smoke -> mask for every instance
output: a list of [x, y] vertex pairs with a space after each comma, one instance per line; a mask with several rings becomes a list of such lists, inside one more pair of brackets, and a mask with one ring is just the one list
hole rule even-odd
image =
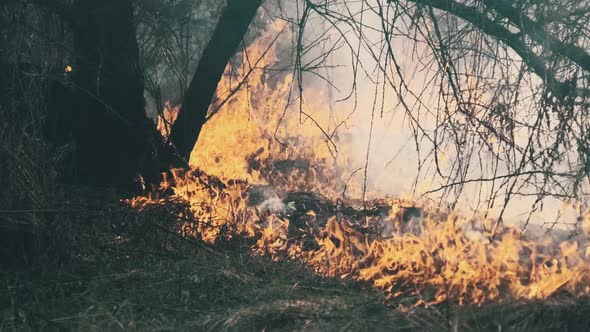
[[[316, 99], [317, 91], [323, 91], [324, 101], [329, 107], [321, 111], [331, 113], [332, 117], [339, 120], [326, 124], [326, 129], [330, 130], [337, 126], [340, 121], [345, 121], [337, 129], [338, 145], [349, 154], [349, 163], [346, 171], [351, 174], [356, 170], [363, 169], [353, 175], [357, 186], [365, 187], [370, 196], [402, 196], [408, 198], [417, 198], [417, 190], [424, 185], [417, 168], [419, 157], [409, 120], [395, 92], [383, 74], [382, 61], [376, 61], [374, 51], [380, 47], [379, 42], [382, 38], [380, 18], [376, 14], [364, 13], [361, 17], [362, 2], [351, 4], [345, 4], [340, 10], [355, 14], [351, 19], [361, 21], [365, 26], [361, 32], [362, 40], [356, 27], [349, 27], [348, 30], [333, 31], [323, 47], [315, 47], [304, 57], [303, 62], [319, 57], [334, 45], [339, 45], [338, 50], [332, 51], [325, 64], [326, 68], [319, 71], [323, 78], [318, 78], [319, 75], [304, 75], [304, 100]], [[406, 83], [410, 88], [418, 90], [426, 79], [426, 73], [415, 73], [416, 63], [412, 61], [412, 52], [404, 52], [404, 60], [398, 69], [409, 78]], [[330, 23], [318, 17], [308, 22], [305, 28], [305, 40], [316, 40], [324, 36], [326, 30], [330, 30]], [[411, 50], [402, 40], [393, 40], [393, 46], [400, 49], [404, 48]], [[434, 90], [423, 94], [421, 102], [427, 102], [434, 94]], [[375, 42], [375, 50], [368, 50], [366, 45]], [[409, 102], [416, 103], [412, 96], [407, 96]], [[433, 119], [424, 118], [425, 125]]]
[[[398, 68], [385, 67], [383, 59], [386, 55], [381, 20], [378, 14], [367, 9], [365, 2], [344, 3], [340, 8], [341, 14], [357, 24], [340, 25], [337, 32], [330, 20], [312, 14], [306, 23], [303, 41], [309, 44], [322, 38], [326, 39], [323, 45], [319, 43], [304, 55], [303, 62], [318, 58], [328, 50], [333, 50], [325, 63], [326, 68], [317, 70], [320, 75], [303, 74], [303, 97], [305, 101], [323, 99], [329, 107], [320, 111], [329, 113], [333, 121], [322, 123], [327, 132], [337, 127], [338, 145], [349, 154], [349, 163], [344, 171], [352, 175], [357, 192], [367, 192], [367, 197], [382, 196], [399, 196], [454, 208], [468, 214], [484, 214], [488, 217], [497, 217], [501, 214], [505, 222], [542, 224], [557, 220], [557, 228], [562, 222], [575, 220], [577, 212], [557, 199], [548, 197], [539, 202], [535, 201], [536, 197], [513, 197], [505, 208], [503, 199], [497, 199], [491, 202], [485, 200], [496, 189], [489, 183], [472, 183], [462, 186], [460, 191], [443, 191], [424, 196], [422, 194], [445, 185], [449, 180], [440, 176], [454, 173], [457, 155], [455, 146], [440, 146], [433, 152], [433, 143], [424, 135], [416, 135], [418, 123], [421, 131], [434, 133], [438, 119], [430, 110], [440, 106], [436, 104], [440, 92], [437, 85], [433, 83], [433, 73], [426, 70], [419, 70], [425, 65], [418, 60], [428, 49], [426, 45], [418, 43], [401, 36], [390, 38], [391, 46], [396, 56]], [[465, 175], [466, 179], [484, 177], [483, 170], [492, 159], [488, 158], [481, 161], [475, 160]], [[302, 12], [293, 11], [294, 18]], [[397, 70], [401, 75], [390, 73]]]

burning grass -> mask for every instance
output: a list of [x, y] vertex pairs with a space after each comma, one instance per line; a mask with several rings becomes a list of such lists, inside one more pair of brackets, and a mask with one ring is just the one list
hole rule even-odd
[[[273, 260], [290, 259], [305, 263], [322, 275], [370, 283], [384, 292], [389, 300], [409, 299], [404, 307], [438, 304], [448, 302], [460, 305], [519, 300], [544, 300], [563, 296], [575, 298], [586, 297], [590, 290], [590, 263], [586, 237], [555, 243], [528, 239], [517, 229], [498, 225], [492, 220], [463, 218], [459, 212], [442, 210], [399, 199], [370, 199], [365, 202], [344, 197], [359, 197], [363, 185], [347, 181], [347, 153], [314, 124], [322, 123], [321, 96], [316, 99], [320, 111], [290, 112], [287, 96], [292, 86], [289, 75], [282, 80], [271, 80], [263, 70], [249, 72], [249, 88], [229, 93], [232, 80], [228, 77], [220, 84], [220, 95], [228, 95], [227, 101], [206, 124], [191, 159], [192, 171], [173, 170], [161, 185], [160, 192], [128, 201], [131, 206], [140, 209], [174, 200], [186, 202], [188, 209], [179, 214], [180, 234], [212, 244], [231, 238], [250, 238], [252, 252], [271, 256]], [[267, 50], [267, 66], [277, 60], [276, 51], [268, 45], [282, 29], [276, 24], [247, 50], [251, 59]]]
[[[449, 301], [460, 305], [519, 300], [539, 300], [562, 297], [578, 298], [587, 296], [590, 273], [588, 259], [583, 248], [575, 241], [565, 241], [558, 244], [528, 240], [514, 228], [502, 228], [486, 231], [486, 227], [476, 228], [478, 224], [455, 214], [423, 207], [417, 208], [404, 201], [376, 201], [367, 208], [347, 205], [343, 202], [333, 202], [318, 194], [274, 190], [269, 187], [252, 186], [245, 182], [226, 183], [199, 170], [186, 173], [176, 172], [174, 181], [162, 186], [175, 192], [170, 199], [180, 199], [188, 204], [187, 209], [181, 213], [181, 217], [191, 216], [190, 220], [180, 221], [180, 232], [185, 236], [199, 239], [212, 244], [232, 238], [251, 238], [251, 249], [256, 253], [271, 256], [274, 260], [293, 259], [306, 263], [323, 275], [371, 283], [384, 292], [389, 300], [409, 306], [430, 305]], [[167, 204], [167, 199], [144, 198], [130, 201], [131, 205], [140, 209], [159, 204]], [[407, 214], [417, 210], [420, 216]], [[263, 195], [263, 199], [253, 197]]]
[[[289, 260], [273, 261], [270, 256], [253, 255], [248, 251], [255, 243], [250, 239], [221, 234], [214, 246], [179, 235], [178, 215], [187, 209], [187, 204], [177, 201], [146, 207], [140, 212], [119, 203], [113, 194], [68, 190], [73, 194], [68, 198], [70, 210], [59, 218], [71, 228], [73, 249], [68, 265], [48, 266], [34, 272], [2, 270], [0, 277], [3, 286], [0, 290], [0, 329], [30, 331], [63, 331], [74, 330], [95, 331], [118, 330], [157, 331], [259, 331], [263, 330], [294, 331], [352, 331], [375, 330], [402, 331], [413, 330], [426, 331], [477, 330], [486, 331], [551, 331], [557, 329], [577, 331], [586, 329], [590, 305], [585, 301], [570, 298], [567, 302], [533, 301], [526, 303], [487, 304], [481, 307], [453, 305], [449, 302], [429, 307], [418, 307], [405, 311], [394, 310], [398, 304], [416, 299], [399, 297], [383, 304], [385, 297], [364, 283], [322, 277], [305, 265]], [[187, 216], [185, 222], [196, 222], [193, 217]], [[83, 226], [84, 232], [76, 231]]]
[[[173, 203], [149, 208], [139, 212], [122, 205], [109, 193], [96, 194], [78, 190], [69, 198], [71, 210], [62, 217], [62, 222], [69, 225], [73, 234], [71, 258], [67, 264], [37, 267], [32, 271], [3, 269], [0, 275], [3, 287], [0, 291], [0, 329], [30, 331], [66, 331], [73, 330], [94, 331], [117, 330], [158, 331], [178, 330], [195, 331], [239, 330], [333, 330], [348, 326], [349, 331], [361, 329], [368, 324], [383, 329], [410, 324], [381, 304], [381, 296], [357, 286], [319, 277], [305, 266], [291, 262], [272, 262], [269, 258], [250, 255], [247, 250], [250, 244], [237, 241], [222, 241], [214, 249], [201, 241], [196, 241], [178, 236], [177, 215], [186, 208], [182, 203]], [[84, 232], [77, 230], [83, 226]]]

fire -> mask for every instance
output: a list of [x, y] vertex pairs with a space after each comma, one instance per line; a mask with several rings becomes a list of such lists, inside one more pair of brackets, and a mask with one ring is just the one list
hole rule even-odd
[[[214, 114], [204, 127], [190, 162], [194, 168], [190, 171], [175, 170], [161, 183], [161, 191], [173, 191], [171, 198], [156, 194], [127, 201], [138, 209], [179, 199], [188, 203], [188, 210], [178, 216], [182, 234], [213, 244], [222, 239], [239, 236], [252, 239], [252, 252], [271, 256], [276, 259], [295, 259], [305, 262], [324, 275], [366, 282], [383, 291], [392, 299], [409, 297], [412, 305], [428, 305], [449, 301], [460, 304], [521, 299], [545, 299], [562, 294], [586, 297], [590, 291], [590, 248], [586, 244], [590, 226], [590, 213], [583, 221], [586, 236], [557, 244], [527, 239], [518, 229], [507, 227], [493, 228], [494, 221], [465, 218], [458, 212], [446, 211], [400, 199], [371, 200], [364, 205], [359, 201], [343, 199], [342, 191], [350, 173], [346, 173], [347, 153], [342, 147], [338, 149], [316, 125], [287, 102], [293, 83], [290, 74], [278, 80], [264, 70], [255, 69], [248, 74], [247, 87], [230, 93], [237, 85], [228, 73], [218, 88], [218, 98], [226, 101], [211, 107]], [[282, 24], [275, 24], [246, 50], [249, 59], [256, 59], [264, 54], [262, 69], [279, 61], [275, 42], [277, 34], [286, 33]], [[306, 109], [305, 114], [313, 114], [314, 121], [328, 127], [332, 124], [322, 113]], [[318, 95], [314, 106], [321, 110], [322, 95]], [[173, 121], [174, 115], [161, 124], [165, 134], [166, 123]], [[241, 72], [251, 71], [245, 60]], [[349, 188], [361, 188], [359, 183], [348, 183]], [[175, 109], [167, 104], [168, 111]]]
[[158, 130], [162, 136], [162, 137], [167, 138], [169, 137], [172, 125], [177, 118], [178, 114], [180, 110], [180, 105], [172, 105], [168, 100], [163, 107], [162, 114], [158, 116], [156, 125]]

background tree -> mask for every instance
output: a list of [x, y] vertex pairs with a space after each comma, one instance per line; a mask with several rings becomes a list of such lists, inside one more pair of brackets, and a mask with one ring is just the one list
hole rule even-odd
[[[137, 32], [134, 11], [163, 13], [175, 8], [192, 8], [185, 0], [168, 4], [135, 4], [131, 1], [103, 1], [99, 2], [80, 0], [70, 3], [38, 0], [35, 4], [57, 15], [68, 24], [72, 37], [72, 57], [65, 84], [67, 88], [60, 91], [61, 104], [52, 110], [51, 122], [61, 143], [70, 136], [75, 144], [75, 172], [72, 176], [79, 182], [100, 185], [127, 185], [141, 173], [158, 173], [173, 165], [183, 164], [159, 137], [152, 122], [145, 116], [144, 89], [144, 77], [137, 36], [145, 38], [153, 45], [159, 44], [158, 35], [144, 25]], [[188, 57], [192, 33], [187, 30], [182, 38], [187, 45], [177, 44], [178, 49], [184, 49], [184, 67], [178, 77], [184, 77], [184, 83], [179, 88], [186, 105], [181, 112], [171, 139], [178, 145], [181, 157], [187, 160], [194, 145], [222, 73], [248, 30], [248, 26], [255, 16], [261, 1], [228, 1], [215, 31], [201, 57], [191, 85], [185, 87], [194, 56]], [[181, 14], [190, 22], [194, 14], [192, 10]], [[177, 37], [174, 25], [169, 27], [168, 37]], [[142, 53], [144, 65], [150, 56]], [[157, 91], [151, 83], [151, 90], [153, 97]], [[164, 54], [164, 59], [170, 60], [169, 54]], [[149, 49], [142, 44], [143, 51]], [[186, 22], [181, 28], [189, 26]], [[151, 34], [146, 38], [146, 32]]]
[[147, 138], [151, 134], [145, 112], [143, 95], [144, 91], [143, 75], [140, 64], [132, 2], [128, 1], [89, 1], [81, 0], [75, 2], [71, 8], [71, 23], [73, 35], [74, 61], [71, 75], [75, 93], [70, 106], [73, 136], [77, 145], [76, 160], [80, 172], [78, 176], [81, 181], [96, 184], [121, 184], [128, 183], [140, 172], [142, 159], [146, 158], [147, 150]]

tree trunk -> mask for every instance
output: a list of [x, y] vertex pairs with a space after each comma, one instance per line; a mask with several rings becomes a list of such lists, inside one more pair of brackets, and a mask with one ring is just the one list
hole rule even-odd
[[181, 156], [188, 161], [191, 153], [198, 139], [201, 129], [205, 122], [209, 107], [225, 68], [245, 35], [251, 22], [256, 15], [257, 10], [263, 0], [229, 0], [220, 18], [213, 35], [205, 48], [197, 69], [190, 83], [177, 119], [172, 128], [170, 139]]
[[139, 67], [139, 55], [131, 1], [127, 0], [76, 0], [72, 9], [74, 20], [72, 24], [75, 58], [71, 75], [75, 91], [70, 104], [71, 125], [76, 148], [75, 156], [78, 182], [96, 185], [125, 185], [130, 183], [139, 171], [141, 162], [145, 155], [148, 143], [148, 120], [145, 114], [143, 92], [144, 87], [142, 73]]

